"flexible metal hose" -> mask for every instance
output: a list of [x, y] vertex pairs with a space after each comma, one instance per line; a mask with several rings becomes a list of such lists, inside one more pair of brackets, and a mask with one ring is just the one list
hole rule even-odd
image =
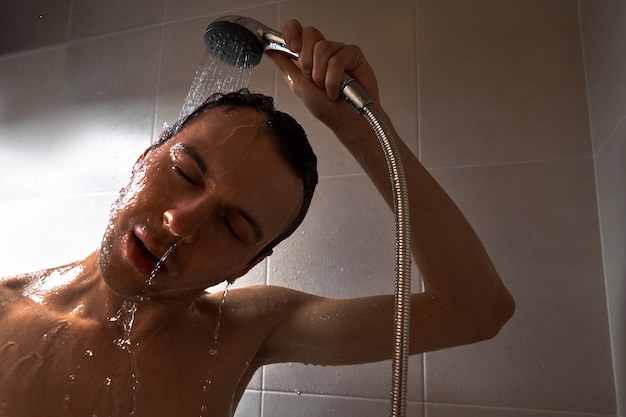
[[[366, 118], [377, 136], [385, 154], [392, 184], [396, 230], [396, 270], [395, 293], [394, 338], [392, 366], [391, 417], [404, 417], [406, 413], [407, 376], [409, 352], [411, 286], [410, 268], [411, 264], [409, 203], [404, 171], [395, 140], [389, 128], [385, 125], [367, 92], [354, 80], [345, 74], [342, 89], [342, 94], [355, 110]], [[240, 65], [235, 60], [230, 46], [234, 43], [243, 46], [248, 57], [247, 65], [254, 66], [260, 61], [264, 50], [276, 50], [298, 60], [298, 54], [291, 51], [286, 45], [282, 34], [253, 19], [240, 16], [225, 16], [213, 22], [205, 31], [205, 43], [212, 54], [231, 65]]]
[[409, 356], [411, 287], [411, 276], [410, 225], [408, 195], [403, 165], [393, 136], [390, 131], [381, 120], [374, 105], [370, 103], [362, 107], [362, 113], [368, 121], [375, 132], [384, 151], [388, 166], [393, 191], [396, 232], [396, 271], [395, 294], [394, 331], [394, 347], [392, 361], [392, 376], [391, 405], [390, 416], [395, 417], [404, 417], [406, 413], [407, 381]]

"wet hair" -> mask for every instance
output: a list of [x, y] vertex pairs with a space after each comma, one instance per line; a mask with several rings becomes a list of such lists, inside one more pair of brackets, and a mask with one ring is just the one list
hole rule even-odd
[[264, 254], [270, 250], [292, 234], [300, 225], [307, 213], [318, 181], [317, 160], [302, 126], [291, 116], [276, 109], [273, 98], [259, 93], [253, 93], [245, 88], [231, 93], [215, 93], [209, 96], [203, 103], [187, 116], [180, 119], [172, 126], [166, 129], [151, 148], [155, 149], [178, 134], [193, 121], [203, 115], [217, 108], [227, 109], [242, 108], [249, 108], [255, 110], [262, 116], [265, 123], [264, 127], [271, 138], [273, 147], [287, 164], [295, 175], [303, 182], [303, 199], [300, 210], [292, 223], [280, 234], [261, 250], [259, 254]]

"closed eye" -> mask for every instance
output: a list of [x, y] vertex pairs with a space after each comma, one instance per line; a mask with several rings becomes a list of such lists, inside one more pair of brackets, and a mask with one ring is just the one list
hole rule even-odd
[[181, 169], [178, 165], [174, 165], [173, 168], [173, 169], [182, 179], [191, 184], [197, 186], [196, 182]]
[[243, 241], [235, 231], [230, 222], [224, 210], [223, 209], [220, 213], [221, 216], [225, 226], [228, 232], [232, 237], [238, 241]]
[[240, 237], [236, 234], [233, 228], [226, 218], [224, 218], [224, 222], [229, 233], [232, 237], [239, 241], [241, 241]]

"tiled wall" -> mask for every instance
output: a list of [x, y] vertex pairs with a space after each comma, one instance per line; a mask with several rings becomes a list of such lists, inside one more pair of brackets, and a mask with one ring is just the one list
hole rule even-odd
[[626, 9], [626, 1], [605, 1], [585, 0], [580, 2], [581, 10], [581, 25], [586, 67], [592, 140], [596, 170], [596, 177], [608, 304], [609, 317], [612, 340], [614, 368], [619, 415], [626, 416], [626, 302], [626, 193]]
[[[581, 1], [582, 20], [576, 0], [402, 0], [235, 1], [187, 0], [68, 0], [52, 2], [30, 0], [0, 4], [0, 275], [59, 264], [90, 253], [98, 243], [107, 220], [108, 206], [128, 175], [134, 159], [178, 112], [203, 54], [202, 33], [207, 24], [222, 14], [244, 14], [278, 28], [291, 16], [321, 28], [330, 38], [360, 44], [377, 72], [383, 100], [400, 133], [456, 201], [474, 225], [517, 301], [517, 314], [497, 338], [488, 342], [412, 357], [408, 415], [417, 417], [480, 416], [612, 416], [616, 414], [615, 386], [624, 391], [624, 357], [611, 352], [611, 333], [615, 348], [624, 350], [624, 216], [623, 183], [613, 179], [616, 168], [624, 179], [624, 2], [604, 0], [600, 4], [619, 9], [623, 17], [591, 0]], [[320, 160], [321, 182], [309, 216], [298, 233], [278, 248], [268, 262], [254, 269], [239, 285], [268, 282], [335, 297], [359, 296], [393, 291], [393, 218], [363, 172], [326, 129], [313, 120], [276, 75], [270, 62], [263, 62], [253, 73], [251, 88], [276, 96], [280, 108], [289, 111], [305, 125]], [[389, 412], [390, 363], [386, 362], [352, 367], [326, 368], [289, 364], [267, 367], [256, 375], [236, 415], [241, 416], [381, 416]], [[621, 62], [613, 62], [604, 36], [621, 43]], [[582, 21], [591, 119], [590, 127], [579, 22]], [[605, 24], [594, 16], [612, 20], [615, 32], [596, 34]], [[607, 308], [604, 267], [607, 271], [609, 302]], [[606, 109], [605, 92], [613, 99]]]

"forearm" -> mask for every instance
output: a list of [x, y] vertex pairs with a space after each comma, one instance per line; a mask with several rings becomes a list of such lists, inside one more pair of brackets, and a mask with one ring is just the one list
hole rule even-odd
[[[456, 205], [397, 135], [387, 115], [381, 111], [381, 116], [394, 137], [404, 166], [409, 196], [412, 251], [423, 277], [426, 292], [444, 305], [447, 310], [465, 315], [475, 313], [482, 316], [484, 307], [491, 309], [490, 304], [504, 316], [510, 315], [507, 310], [512, 309], [512, 301], [476, 233]], [[360, 163], [390, 207], [393, 207], [391, 183], [384, 154], [373, 131], [366, 122], [351, 118], [349, 123], [338, 124], [333, 130], [339, 139]]]

